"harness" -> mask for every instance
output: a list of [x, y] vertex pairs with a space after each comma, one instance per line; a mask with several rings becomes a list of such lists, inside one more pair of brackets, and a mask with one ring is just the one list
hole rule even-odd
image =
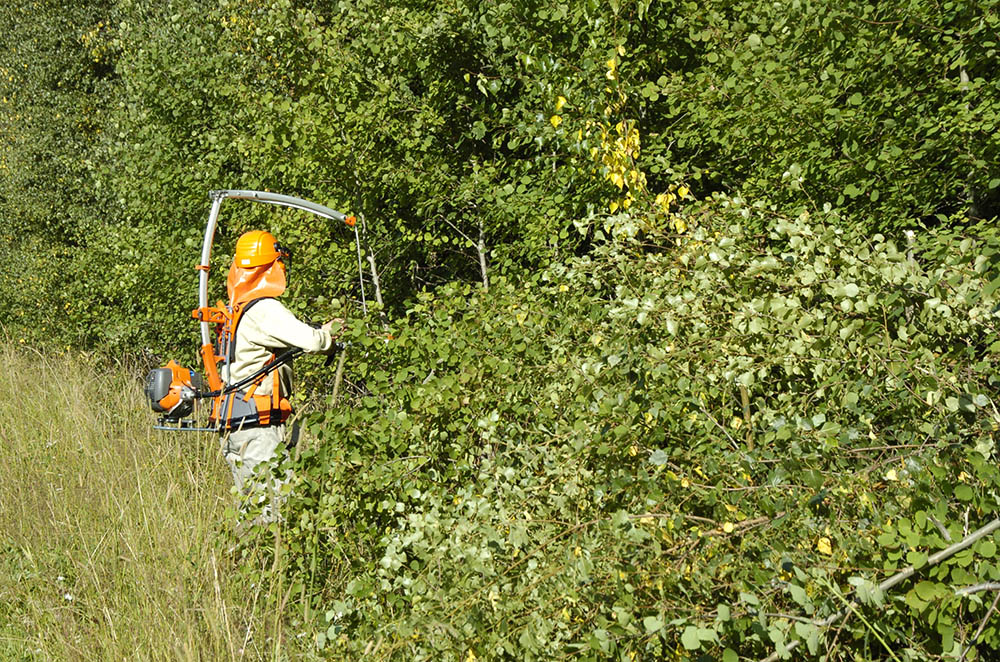
[[[200, 323], [201, 344], [199, 352], [204, 368], [204, 379], [197, 373], [171, 361], [164, 367], [151, 370], [147, 377], [144, 389], [153, 411], [161, 415], [153, 429], [220, 432], [252, 426], [278, 425], [286, 421], [293, 410], [286, 396], [282, 393], [278, 373], [273, 374], [272, 394], [257, 395], [257, 391], [268, 375], [304, 351], [299, 348], [291, 348], [272, 355], [269, 361], [249, 376], [233, 384], [223, 383], [218, 364], [227, 361], [230, 368], [235, 358], [236, 328], [242, 316], [263, 296], [231, 309], [220, 300], [215, 307], [208, 304], [210, 258], [221, 205], [225, 199], [246, 200], [306, 211], [322, 218], [343, 222], [354, 231], [357, 254], [362, 308], [367, 313], [364, 285], [360, 239], [355, 218], [305, 199], [270, 192], [247, 190], [220, 190], [211, 192], [212, 205], [202, 244], [201, 259], [196, 268], [198, 272], [198, 307], [192, 311], [192, 317]], [[212, 399], [211, 412], [208, 425], [200, 424], [197, 401]], [[211, 325], [216, 330], [216, 343], [211, 342]]]
[[[277, 369], [303, 351], [297, 348], [292, 348], [278, 355], [272, 353], [270, 359], [258, 370], [238, 383], [229, 385], [210, 395], [214, 398], [208, 423], [222, 432], [247, 428], [283, 424], [293, 412], [288, 398], [281, 392], [281, 380]], [[228, 334], [220, 334], [220, 346], [224, 339], [226, 347], [219, 348], [226, 351], [227, 363], [230, 372], [235, 361], [238, 328], [243, 317], [256, 303], [272, 297], [261, 297], [234, 307]], [[270, 373], [272, 381], [272, 393], [263, 395], [255, 393]]]

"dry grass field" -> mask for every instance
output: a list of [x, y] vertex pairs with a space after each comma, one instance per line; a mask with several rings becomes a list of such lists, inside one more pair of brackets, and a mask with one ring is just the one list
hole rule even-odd
[[108, 661], [113, 660], [275, 660], [308, 658], [302, 638], [289, 633], [283, 615], [289, 613], [287, 593], [278, 586], [253, 585], [243, 571], [265, 562], [251, 549], [235, 547], [229, 478], [213, 434], [156, 432], [135, 373], [120, 366], [92, 366], [83, 357], [45, 355], [9, 341], [0, 348], [4, 368], [0, 376], [0, 660]]

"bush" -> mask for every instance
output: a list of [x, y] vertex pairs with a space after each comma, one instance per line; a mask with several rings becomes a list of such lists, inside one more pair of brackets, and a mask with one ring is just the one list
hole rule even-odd
[[[295, 579], [324, 615], [316, 625], [316, 643], [335, 659], [365, 653], [400, 659], [547, 659], [576, 652], [586, 659], [640, 655], [762, 657], [801, 638], [813, 654], [824, 632], [817, 622], [844, 607], [843, 596], [857, 586], [863, 618], [848, 622], [837, 645], [869, 656], [880, 639], [907, 644], [910, 659], [926, 659], [969, 641], [984, 609], [980, 598], [954, 597], [954, 587], [997, 578], [994, 539], [936, 566], [887, 597], [874, 587], [883, 577], [954, 541], [996, 513], [993, 432], [999, 419], [993, 406], [998, 238], [993, 228], [927, 235], [907, 245], [842, 229], [835, 218], [772, 219], [768, 233], [747, 232], [761, 211], [719, 200], [679, 249], [664, 249], [665, 239], [629, 239], [631, 218], [621, 216], [597, 231], [610, 237], [593, 255], [553, 265], [533, 279], [499, 282], [488, 294], [464, 284], [419, 296], [392, 326], [392, 338], [370, 337], [358, 322], [346, 370], [354, 387], [350, 401], [312, 419], [319, 442], [300, 454], [285, 533]], [[977, 643], [997, 645], [997, 629], [986, 626]]]

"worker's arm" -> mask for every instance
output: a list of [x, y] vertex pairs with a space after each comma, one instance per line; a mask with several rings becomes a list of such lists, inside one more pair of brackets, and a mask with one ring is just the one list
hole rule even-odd
[[333, 346], [333, 337], [331, 323], [326, 324], [323, 328], [317, 329], [299, 320], [276, 299], [268, 299], [255, 304], [245, 315], [245, 319], [240, 322], [241, 327], [249, 322], [252, 327], [246, 337], [251, 338], [255, 344], [271, 348], [298, 347], [309, 353], [325, 353], [330, 351]]

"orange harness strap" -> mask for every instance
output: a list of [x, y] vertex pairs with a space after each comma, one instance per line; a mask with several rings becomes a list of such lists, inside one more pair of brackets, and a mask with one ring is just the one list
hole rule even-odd
[[[258, 424], [262, 426], [283, 423], [291, 413], [291, 405], [281, 392], [281, 382], [277, 367], [272, 372], [272, 391], [270, 395], [255, 395], [258, 388], [263, 382], [266, 374], [256, 379], [241, 397], [244, 402], [253, 402]], [[228, 320], [229, 342], [228, 358], [230, 366], [235, 359], [236, 331], [243, 315], [252, 304], [267, 297], [263, 297], [237, 305]], [[224, 396], [219, 396], [219, 406], [214, 410], [219, 412], [221, 427], [225, 430], [232, 429], [232, 417], [233, 403], [237, 394], [235, 391], [228, 397], [228, 407]], [[270, 361], [275, 360], [275, 354], [271, 353]]]

